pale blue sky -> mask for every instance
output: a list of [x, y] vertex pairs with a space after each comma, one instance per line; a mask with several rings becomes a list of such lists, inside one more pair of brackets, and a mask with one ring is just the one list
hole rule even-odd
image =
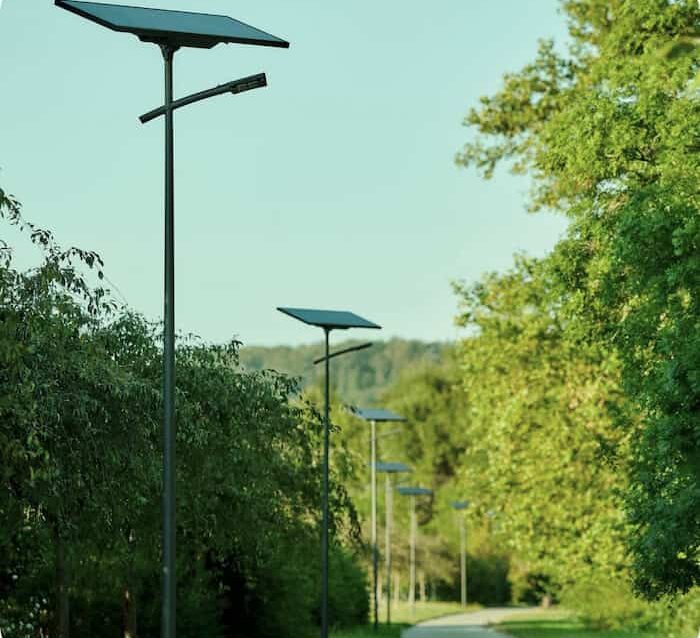
[[[564, 220], [551, 215], [529, 215], [525, 210], [528, 182], [501, 171], [490, 183], [452, 163], [469, 132], [460, 124], [469, 107], [499, 87], [503, 73], [518, 69], [533, 58], [538, 38], [554, 36], [561, 43], [567, 32], [556, 0], [436, 0], [426, 3], [391, 0], [138, 0], [138, 5], [227, 14], [291, 41], [290, 50], [221, 45], [209, 51], [183, 50], [176, 56], [175, 93], [181, 95], [264, 70], [270, 87], [233, 97], [220, 97], [179, 111], [176, 117], [176, 325], [213, 342], [236, 336], [250, 344], [292, 344], [319, 340], [317, 332], [274, 311], [277, 304], [353, 310], [383, 325], [382, 338], [454, 339], [456, 303], [449, 284], [454, 279], [475, 280], [483, 271], [508, 268], [515, 250], [543, 255], [563, 232]], [[54, 7], [52, 0], [4, 0], [0, 13], [0, 184], [24, 202], [25, 216], [54, 231], [59, 242], [94, 249], [106, 259], [106, 272], [132, 306], [154, 320], [162, 315], [162, 122], [140, 126], [137, 116], [162, 102], [162, 63], [159, 50], [128, 35], [114, 33]]]

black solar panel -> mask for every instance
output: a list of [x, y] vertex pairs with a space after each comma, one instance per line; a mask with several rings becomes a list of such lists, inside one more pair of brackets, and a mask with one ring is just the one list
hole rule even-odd
[[378, 329], [381, 327], [351, 312], [343, 311], [324, 310], [282, 307], [277, 307], [278, 310], [295, 318], [307, 324], [321, 327], [338, 329], [355, 328], [371, 328]]
[[360, 418], [367, 421], [386, 422], [396, 422], [405, 421], [405, 418], [389, 410], [369, 408], [355, 409], [353, 413]]
[[394, 462], [377, 462], [375, 465], [376, 471], [382, 473], [394, 473], [409, 472], [411, 471], [410, 467], [402, 463]]
[[73, 0], [55, 0], [56, 5], [115, 31], [132, 33], [144, 40], [191, 47], [210, 48], [219, 43], [235, 43], [279, 47], [288, 47], [290, 43], [251, 26], [226, 16], [98, 3]]

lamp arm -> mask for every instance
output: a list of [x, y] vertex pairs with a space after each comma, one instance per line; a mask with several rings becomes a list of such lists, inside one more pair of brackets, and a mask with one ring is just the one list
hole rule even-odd
[[[264, 73], [260, 73], [220, 85], [213, 88], [198, 92], [174, 101], [172, 103], [171, 107], [173, 111], [196, 102], [226, 93], [231, 93], [235, 94], [262, 87], [267, 86], [267, 81]], [[166, 110], [166, 106], [161, 106], [146, 113], [140, 116], [139, 120], [144, 124], [165, 114]]]

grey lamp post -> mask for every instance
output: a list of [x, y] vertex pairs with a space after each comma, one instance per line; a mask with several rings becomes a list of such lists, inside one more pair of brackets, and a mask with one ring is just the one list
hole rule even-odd
[[425, 496], [430, 495], [434, 492], [429, 488], [415, 487], [401, 487], [396, 488], [401, 495], [410, 497], [410, 509], [411, 513], [410, 534], [410, 567], [409, 590], [409, 601], [411, 608], [411, 612], [413, 612], [415, 601], [415, 565], [417, 526], [415, 499], [418, 496]]
[[410, 472], [411, 470], [408, 466], [402, 463], [392, 462], [376, 462], [376, 471], [380, 473], [385, 473], [385, 563], [387, 594], [387, 617], [386, 621], [387, 625], [391, 625], [391, 571], [392, 567], [391, 558], [391, 539], [393, 523], [393, 507], [392, 474]]
[[456, 501], [451, 504], [453, 509], [462, 513], [459, 517], [460, 525], [460, 565], [461, 587], [461, 605], [466, 608], [467, 602], [467, 585], [466, 562], [466, 535], [464, 511], [469, 507], [469, 501]]
[[277, 307], [278, 310], [306, 324], [322, 328], [324, 332], [325, 342], [325, 355], [315, 360], [314, 363], [325, 363], [325, 383], [323, 465], [322, 494], [322, 521], [321, 540], [322, 562], [321, 603], [321, 638], [328, 638], [328, 593], [329, 511], [329, 443], [330, 421], [330, 359], [348, 353], [360, 350], [368, 347], [372, 344], [363, 344], [343, 349], [334, 353], [329, 352], [329, 340], [330, 332], [335, 329], [363, 328], [380, 329], [378, 325], [350, 312], [282, 307]]
[[376, 482], [377, 460], [377, 445], [376, 424], [387, 422], [404, 422], [405, 418], [389, 410], [365, 408], [352, 410], [356, 416], [370, 423], [370, 481], [371, 503], [371, 539], [373, 575], [373, 627], [376, 632], [378, 628], [378, 560], [377, 537], [377, 487]]
[[163, 393], [164, 410], [163, 465], [163, 562], [162, 567], [163, 589], [161, 634], [163, 638], [176, 638], [175, 509], [175, 456], [176, 434], [175, 410], [174, 245], [174, 135], [173, 116], [176, 109], [207, 98], [226, 93], [234, 94], [260, 87], [266, 86], [265, 74], [259, 74], [224, 84], [175, 101], [173, 97], [173, 58], [179, 48], [188, 47], [209, 49], [220, 43], [233, 43], [288, 48], [288, 42], [229, 17], [177, 11], [153, 9], [71, 0], [54, 0], [57, 6], [114, 31], [135, 34], [141, 41], [159, 45], [164, 59], [165, 81], [164, 105], [140, 117], [142, 124], [162, 115], [165, 115], [165, 227]]

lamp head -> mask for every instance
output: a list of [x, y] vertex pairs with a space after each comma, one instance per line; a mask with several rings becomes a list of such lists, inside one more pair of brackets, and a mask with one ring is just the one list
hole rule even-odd
[[265, 87], [267, 86], [267, 82], [265, 73], [262, 73], [251, 76], [232, 82], [230, 90], [231, 94], [236, 94], [255, 89]]

